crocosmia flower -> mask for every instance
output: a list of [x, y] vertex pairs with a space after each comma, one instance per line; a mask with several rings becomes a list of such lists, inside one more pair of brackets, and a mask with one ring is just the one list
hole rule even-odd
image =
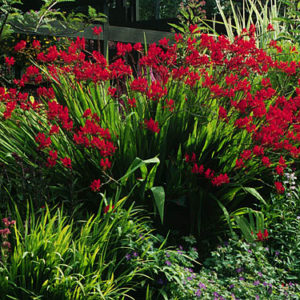
[[101, 186], [101, 182], [100, 179], [95, 179], [91, 184], [90, 186], [91, 190], [95, 192], [99, 191]]

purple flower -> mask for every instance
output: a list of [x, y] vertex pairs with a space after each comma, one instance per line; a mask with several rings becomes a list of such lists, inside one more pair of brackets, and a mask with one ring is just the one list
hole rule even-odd
[[170, 255], [167, 251], [166, 253], [166, 257], [170, 257]]
[[258, 276], [260, 276], [261, 278], [262, 274], [261, 272], [260, 272], [258, 272]]
[[165, 260], [165, 264], [169, 266], [171, 265], [171, 262], [167, 260], [166, 262]]
[[201, 292], [199, 288], [198, 290], [196, 290], [195, 294], [198, 298], [199, 297], [201, 296]]
[[193, 279], [190, 275], [188, 278], [187, 276], [187, 280], [190, 281]]
[[259, 300], [260, 299], [259, 295], [256, 295], [255, 298], [255, 300]]
[[216, 297], [219, 297], [219, 294], [216, 292], [215, 292], [212, 294]]
[[245, 278], [244, 277], [240, 277], [239, 280], [241, 281], [245, 281]]
[[133, 252], [133, 256], [136, 257], [138, 257], [138, 253], [137, 252]]
[[200, 282], [198, 285], [200, 288], [201, 289], [206, 289], [207, 288], [206, 285]]
[[263, 282], [263, 286], [264, 284], [265, 288], [268, 284], [265, 282]]
[[252, 250], [250, 249], [248, 249], [248, 253], [252, 253]]
[[229, 289], [232, 289], [236, 286], [233, 284], [229, 286]]
[[130, 254], [126, 254], [125, 257], [128, 261], [129, 260], [131, 259], [131, 255]]
[[256, 286], [260, 284], [260, 282], [261, 281], [257, 280], [253, 282], [253, 285]]
[[241, 273], [243, 270], [243, 268], [237, 268], [236, 271], [237, 273]]
[[275, 256], [277, 256], [281, 253], [278, 251], [277, 251], [275, 252]]

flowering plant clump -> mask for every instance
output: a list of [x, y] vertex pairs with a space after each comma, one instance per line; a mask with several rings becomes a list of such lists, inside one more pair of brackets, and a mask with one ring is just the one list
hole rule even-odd
[[[143, 159], [159, 155], [160, 163], [151, 182], [164, 187], [171, 199], [186, 199], [184, 205], [201, 207], [190, 196], [186, 197], [186, 191], [217, 198], [231, 210], [231, 202], [236, 208], [243, 199], [237, 191], [244, 186], [260, 187], [262, 180], [272, 185], [274, 190], [281, 194], [285, 193], [282, 177], [287, 167], [291, 166], [299, 157], [299, 105], [300, 89], [298, 52], [291, 53], [272, 41], [265, 50], [256, 47], [255, 25], [244, 31], [231, 42], [224, 36], [214, 37], [206, 33], [201, 33], [197, 25], [191, 25], [189, 32], [175, 35], [175, 44], [164, 38], [158, 44], [152, 43], [145, 52], [141, 45], [117, 44], [117, 57], [109, 63], [99, 51], [86, 52], [84, 38], [77, 38], [64, 50], [53, 45], [42, 51], [37, 42], [30, 44], [23, 40], [14, 47], [17, 53], [24, 53], [32, 47], [35, 54], [31, 58], [34, 63], [26, 68], [21, 78], [15, 81], [16, 87], [9, 89], [4, 87], [0, 88], [0, 97], [3, 116], [9, 126], [18, 126], [20, 135], [35, 140], [37, 148], [27, 147], [26, 158], [40, 155], [40, 166], [46, 166], [48, 174], [59, 168], [63, 183], [76, 178], [78, 190], [86, 189], [99, 190], [99, 185], [91, 185], [95, 179], [103, 182], [116, 183], [112, 178], [120, 178], [137, 156]], [[29, 84], [38, 85], [37, 96], [33, 99], [21, 89]], [[188, 169], [184, 163], [184, 153], [197, 153], [197, 161], [188, 161]], [[135, 51], [139, 56], [138, 66], [134, 72], [129, 59]], [[206, 201], [202, 209], [217, 211], [216, 201]], [[3, 152], [11, 151], [6, 142], [2, 144]], [[35, 126], [24, 122], [28, 114]], [[278, 174], [276, 181], [270, 182], [273, 174]], [[51, 184], [55, 186], [55, 176], [50, 176]], [[101, 27], [93, 29], [95, 34], [100, 34]], [[127, 180], [128, 189], [135, 185]], [[116, 189], [111, 183], [107, 188]], [[64, 186], [73, 186], [70, 182]]]

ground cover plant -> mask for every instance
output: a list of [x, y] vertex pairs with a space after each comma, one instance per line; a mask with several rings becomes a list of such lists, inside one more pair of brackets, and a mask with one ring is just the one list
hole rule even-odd
[[[300, 69], [298, 44], [293, 39], [283, 42], [273, 40], [277, 35], [272, 24], [263, 19], [260, 29], [251, 24], [236, 36], [215, 36], [193, 24], [179, 28], [172, 41], [165, 39], [150, 45], [116, 43], [117, 53], [110, 63], [99, 51], [88, 52], [84, 37], [45, 46], [38, 40], [20, 40], [4, 58], [7, 74], [11, 73], [18, 55], [28, 61], [21, 76], [13, 80], [10, 86], [0, 86], [0, 114], [1, 210], [3, 214], [1, 273], [0, 289], [12, 298], [56, 297], [60, 299], [103, 298], [194, 299], [243, 299], [252, 298], [297, 299], [299, 295], [299, 206], [299, 145]], [[200, 250], [194, 249], [193, 238], [186, 238], [181, 247], [166, 249], [165, 238], [151, 234], [151, 226], [135, 213], [135, 204], [142, 205], [153, 214], [156, 226], [167, 230], [175, 227], [183, 232], [195, 234]], [[213, 251], [207, 260], [208, 246], [230, 236], [229, 242]], [[95, 38], [99, 38], [101, 27], [93, 27]], [[66, 214], [59, 208], [50, 212], [48, 206], [62, 206]], [[19, 208], [6, 209], [14, 200]], [[268, 31], [262, 36], [257, 36], [262, 27]], [[32, 204], [30, 213], [27, 207], [28, 199]], [[196, 263], [199, 253], [202, 264]]]

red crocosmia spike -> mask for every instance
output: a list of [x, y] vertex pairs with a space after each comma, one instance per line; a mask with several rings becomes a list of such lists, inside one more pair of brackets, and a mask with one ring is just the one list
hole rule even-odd
[[109, 158], [104, 158], [106, 159], [101, 159], [100, 164], [100, 165], [103, 169], [105, 171], [107, 169], [111, 168], [111, 162], [107, 159]]
[[97, 27], [96, 26], [92, 28], [94, 36], [95, 35], [100, 35], [102, 32], [102, 28], [100, 27], [101, 26]]
[[267, 29], [269, 31], [274, 31], [275, 30], [272, 24], [268, 24]]
[[32, 47], [35, 49], [40, 49], [41, 47], [40, 41], [38, 40], [34, 40], [32, 43]]
[[71, 160], [70, 158], [66, 157], [60, 159], [63, 165], [67, 168], [72, 169]]
[[268, 239], [269, 234], [267, 228], [266, 230], [265, 228], [264, 233], [263, 235], [264, 239]]
[[114, 212], [114, 210], [115, 206], [113, 205], [107, 205], [106, 207], [105, 205], [103, 212], [104, 210], [104, 214], [105, 214], [111, 211]]
[[275, 184], [274, 182], [277, 192], [277, 193], [282, 194], [285, 192], [285, 189], [281, 182], [276, 181]]
[[26, 41], [22, 40], [16, 44], [14, 48], [15, 51], [18, 52], [26, 48], [26, 43], [27, 45]]
[[271, 163], [268, 157], [267, 156], [263, 156], [261, 162], [262, 160], [263, 165], [267, 166], [265, 167], [270, 167]]
[[145, 120], [144, 122], [148, 130], [149, 130], [155, 133], [159, 133], [160, 130], [158, 126], [158, 122], [155, 122], [151, 117], [150, 120]]
[[212, 179], [211, 181], [213, 185], [218, 186], [222, 185], [223, 184], [229, 183], [229, 178], [227, 174], [225, 173], [226, 174], [221, 174], [213, 178]]
[[89, 108], [87, 109], [86, 109], [83, 115], [84, 118], [86, 118], [90, 116], [91, 116], [91, 109]]
[[139, 42], [135, 44], [134, 44], [133, 48], [134, 50], [139, 52], [143, 50], [142, 44]]
[[277, 165], [275, 169], [277, 174], [281, 176], [283, 175], [283, 173], [284, 169], [280, 166], [278, 164], [278, 167]]
[[50, 131], [49, 130], [49, 135], [55, 134], [59, 133], [59, 127], [58, 126], [54, 124], [53, 126], [52, 124]]
[[189, 27], [190, 34], [191, 32], [193, 34], [198, 32], [199, 30], [198, 29], [198, 25], [196, 24], [191, 24]]
[[130, 107], [136, 107], [136, 99], [134, 98], [130, 98], [132, 99], [128, 98], [128, 103]]
[[257, 237], [258, 241], [263, 241], [264, 240], [263, 235], [260, 229], [258, 233], [257, 232]]
[[95, 192], [99, 191], [101, 186], [101, 182], [100, 179], [96, 179], [91, 183], [90, 187], [93, 192]]
[[282, 157], [284, 156], [280, 156], [279, 163], [280, 164], [282, 168], [286, 168], [286, 162], [284, 158]]
[[5, 62], [9, 68], [10, 67], [13, 66], [15, 64], [15, 60], [14, 57], [5, 57]]

